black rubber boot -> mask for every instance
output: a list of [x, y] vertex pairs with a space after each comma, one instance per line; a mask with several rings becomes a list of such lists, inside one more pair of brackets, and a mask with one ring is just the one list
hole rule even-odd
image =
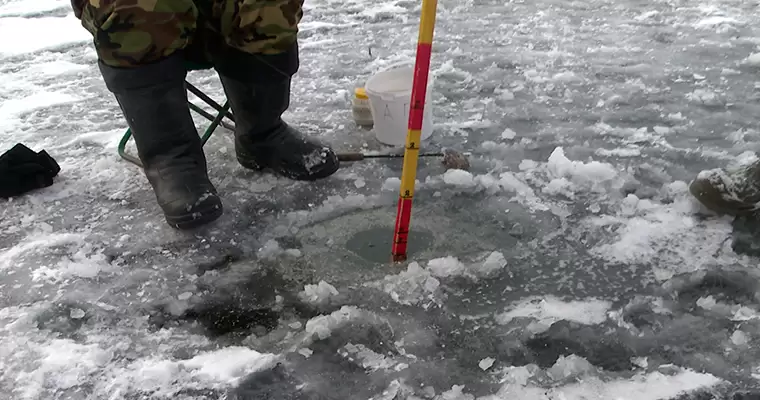
[[107, 87], [115, 96], [132, 132], [146, 176], [152, 186], [158, 203], [162, 210], [169, 225], [178, 229], [191, 229], [218, 219], [223, 214], [223, 207], [215, 188], [209, 180], [206, 161], [201, 142], [189, 110], [185, 85], [186, 71], [182, 57], [178, 54], [154, 64], [126, 69], [110, 67], [100, 62], [99, 66]]
[[271, 56], [245, 53], [234, 49], [225, 49], [223, 55], [217, 54], [214, 58], [214, 64], [219, 74], [227, 98], [230, 103], [235, 120], [236, 156], [239, 163], [246, 168], [259, 170], [268, 169], [294, 180], [315, 180], [325, 178], [336, 172], [339, 167], [339, 160], [331, 147], [313, 138], [308, 137], [284, 122], [281, 117], [290, 105], [291, 77], [298, 67], [297, 45], [293, 45], [293, 51]]

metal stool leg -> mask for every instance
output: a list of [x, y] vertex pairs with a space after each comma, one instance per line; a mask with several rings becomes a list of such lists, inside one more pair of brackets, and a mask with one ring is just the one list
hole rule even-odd
[[126, 145], [131, 137], [131, 129], [128, 128], [119, 143], [118, 148], [118, 154], [125, 160], [134, 164], [139, 167], [143, 167], [142, 163], [139, 158], [127, 153], [126, 150]]

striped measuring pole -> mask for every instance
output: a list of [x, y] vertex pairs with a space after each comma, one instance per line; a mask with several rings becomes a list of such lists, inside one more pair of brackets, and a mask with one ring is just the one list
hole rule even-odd
[[437, 7], [437, 0], [422, 0], [422, 6], [412, 92], [411, 97], [407, 137], [401, 179], [400, 195], [398, 203], [392, 252], [393, 262], [401, 262], [407, 260], [407, 247], [419, 153], [423, 116], [428, 82]]

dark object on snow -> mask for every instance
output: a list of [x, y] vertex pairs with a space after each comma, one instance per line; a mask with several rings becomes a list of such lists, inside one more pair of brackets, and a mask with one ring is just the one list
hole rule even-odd
[[467, 171], [469, 170], [470, 166], [469, 162], [466, 156], [463, 154], [447, 148], [444, 152], [444, 157], [442, 163], [446, 168], [447, 170], [452, 169], [459, 169]]
[[7, 198], [19, 196], [36, 189], [48, 187], [53, 184], [53, 179], [60, 171], [60, 167], [54, 159], [45, 151], [35, 152], [24, 145], [19, 143], [0, 156], [0, 198]]

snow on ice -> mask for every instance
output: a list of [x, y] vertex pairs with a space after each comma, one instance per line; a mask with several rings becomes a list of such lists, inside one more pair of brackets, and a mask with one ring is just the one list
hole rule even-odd
[[[756, 235], [741, 230], [742, 222], [706, 213], [689, 193], [688, 182], [701, 172], [740, 188], [720, 168], [742, 168], [757, 160], [756, 72], [760, 64], [760, 13], [748, 2], [628, 2], [597, 0], [570, 2], [439, 1], [431, 78], [435, 133], [422, 150], [453, 149], [470, 153], [471, 170], [445, 170], [435, 158], [419, 159], [409, 248], [419, 244], [405, 264], [372, 264], [345, 248], [345, 238], [374, 227], [392, 229], [400, 187], [401, 160], [379, 160], [345, 163], [333, 179], [308, 184], [242, 170], [235, 164], [231, 132], [218, 131], [205, 147], [211, 173], [229, 211], [214, 228], [185, 235], [164, 227], [142, 172], [117, 157], [116, 146], [126, 127], [116, 102], [100, 79], [91, 38], [64, 0], [0, 0], [0, 153], [18, 142], [50, 153], [63, 168], [52, 187], [0, 202], [0, 392], [14, 399], [224, 398], [258, 399], [269, 389], [277, 399], [298, 396], [399, 400], [671, 399], [711, 389], [727, 397], [757, 382], [760, 339]], [[348, 94], [374, 71], [414, 59], [420, 4], [400, 1], [316, 0], [306, 3], [301, 33], [301, 64], [286, 119], [342, 149], [384, 152], [371, 133], [353, 127]], [[213, 71], [198, 71], [187, 78], [216, 99], [224, 95]], [[548, 354], [529, 344], [533, 338], [572, 341], [572, 354]], [[600, 361], [595, 349], [600, 340], [616, 349]], [[414, 229], [429, 231], [432, 243], [422, 243]], [[368, 247], [386, 246], [389, 236]], [[195, 115], [199, 128], [208, 122]]]

